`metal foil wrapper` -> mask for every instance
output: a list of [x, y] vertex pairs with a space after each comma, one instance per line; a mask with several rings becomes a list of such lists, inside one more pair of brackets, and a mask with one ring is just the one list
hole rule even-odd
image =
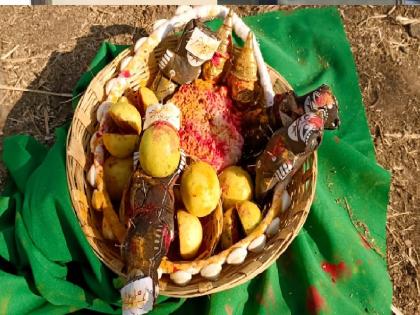
[[274, 131], [284, 126], [288, 126], [289, 125], [300, 116], [304, 114], [304, 110], [298, 106], [295, 93], [292, 91], [288, 91], [281, 94], [275, 94], [273, 106], [267, 108], [267, 114], [269, 118], [269, 122], [270, 126]]
[[203, 66], [203, 76], [204, 80], [210, 81], [213, 83], [218, 83], [222, 81], [227, 69], [230, 67], [230, 57], [219, 52], [216, 52], [211, 60], [206, 62]]
[[338, 108], [338, 102], [330, 87], [324, 84], [314, 90], [308, 93], [307, 94], [297, 98], [297, 102], [301, 108], [302, 106], [307, 114], [309, 112], [314, 112], [321, 116], [324, 121], [324, 128], [330, 130], [335, 129], [339, 127], [341, 122], [340, 123]]
[[322, 139], [323, 133], [323, 121], [316, 113], [309, 113], [303, 115], [294, 121], [290, 126], [281, 128], [274, 133], [263, 152], [258, 158], [256, 164], [256, 196], [257, 200], [262, 201], [270, 190], [278, 183], [287, 183], [294, 174], [302, 165], [308, 156], [317, 149]]
[[163, 76], [180, 85], [187, 83], [189, 83], [198, 78], [201, 72], [201, 67], [204, 62], [211, 59], [216, 50], [219, 45], [220, 41], [216, 38], [214, 33], [196, 20], [191, 20], [185, 27], [175, 50], [167, 50], [158, 64]]
[[243, 113], [242, 121], [242, 125], [244, 141], [243, 151], [241, 159], [241, 164], [247, 167], [247, 166], [255, 164], [255, 160], [263, 151], [270, 138], [273, 133], [269, 128], [268, 121], [268, 117], [265, 112], [265, 108], [257, 108]]
[[275, 97], [273, 106], [268, 109], [268, 115], [270, 118], [270, 127], [275, 130], [283, 126], [288, 126], [292, 122], [305, 113], [315, 113], [323, 119], [324, 123], [324, 129], [336, 129], [340, 124], [340, 120], [338, 114], [338, 103], [330, 88], [324, 84], [316, 89], [304, 95], [299, 97], [292, 91], [281, 94], [277, 94]]
[[258, 78], [257, 73], [257, 65], [254, 53], [253, 33], [249, 32], [247, 39], [244, 46], [234, 60], [233, 66], [231, 69], [227, 84], [230, 86], [232, 99], [240, 103], [245, 104], [250, 103], [255, 100], [258, 85], [257, 82]]
[[258, 77], [257, 76], [257, 64], [256, 59], [254, 53], [254, 34], [250, 31], [245, 42], [243, 47], [238, 55], [236, 56], [232, 70], [232, 74], [239, 79], [246, 81], [257, 81]]
[[231, 65], [229, 61], [233, 54], [232, 34], [233, 18], [233, 13], [232, 9], [230, 9], [224, 20], [223, 25], [219, 29], [217, 33], [217, 38], [221, 41], [216, 51], [211, 60], [204, 63], [203, 68], [203, 78], [214, 83], [221, 81]]
[[248, 81], [240, 79], [233, 74], [231, 72], [228, 78], [228, 83], [230, 87], [231, 91], [231, 96], [235, 103], [236, 107], [241, 110], [246, 109], [248, 104], [255, 102], [256, 98], [256, 91], [258, 87], [258, 83], [255, 81]]
[[178, 85], [176, 83], [169, 79], [165, 77], [162, 73], [158, 73], [158, 74], [152, 84], [151, 88], [155, 93], [156, 97], [162, 102], [169, 97], [174, 93]]

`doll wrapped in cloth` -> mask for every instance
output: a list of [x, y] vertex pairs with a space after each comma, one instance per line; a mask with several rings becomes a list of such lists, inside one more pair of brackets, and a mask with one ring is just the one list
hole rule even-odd
[[290, 126], [281, 128], [274, 133], [263, 152], [258, 158], [256, 164], [256, 197], [258, 201], [262, 202], [268, 193], [276, 184], [281, 183], [286, 187], [291, 178], [302, 165], [309, 155], [315, 151], [319, 146], [323, 136], [324, 124], [322, 118], [312, 112], [301, 116], [293, 122]]
[[[173, 187], [186, 162], [185, 156], [180, 148], [180, 142], [178, 132], [180, 124], [180, 111], [171, 103], [150, 108], [146, 112], [145, 129], [140, 146], [140, 153], [138, 166], [131, 178], [128, 186], [123, 195], [120, 211], [120, 219], [127, 225], [128, 229], [122, 246], [121, 253], [125, 263], [127, 278], [127, 283], [121, 290], [123, 314], [144, 314], [150, 311], [159, 292], [158, 277], [158, 268], [162, 259], [167, 253], [174, 236], [174, 196]], [[160, 159], [154, 168], [156, 152], [150, 152], [163, 146], [165, 154], [159, 154]]]
[[338, 109], [338, 103], [330, 87], [324, 84], [314, 90], [302, 96], [297, 96], [292, 90], [275, 96], [273, 106], [266, 108], [268, 109], [259, 108], [245, 113], [243, 119], [244, 130], [244, 145], [242, 161], [243, 165], [253, 165], [257, 157], [261, 154], [272, 134], [280, 128], [288, 126], [301, 116], [308, 113], [316, 113], [323, 121], [324, 129], [331, 130], [338, 128], [340, 124]]
[[198, 78], [201, 72], [201, 67], [204, 62], [212, 58], [220, 43], [213, 32], [194, 19], [187, 23], [174, 51], [167, 49], [159, 63], [159, 67], [160, 71], [152, 85], [152, 90], [154, 90], [158, 99], [162, 100], [173, 94], [177, 86], [182, 84], [189, 83]]

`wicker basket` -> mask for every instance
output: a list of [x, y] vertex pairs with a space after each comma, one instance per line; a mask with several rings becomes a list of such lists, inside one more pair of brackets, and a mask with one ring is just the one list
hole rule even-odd
[[[291, 197], [291, 206], [279, 215], [278, 210], [281, 206], [282, 195], [280, 191], [275, 190], [271, 207], [266, 216], [254, 232], [229, 249], [209, 258], [191, 262], [171, 262], [165, 259], [160, 266], [168, 273], [185, 270], [189, 270], [194, 275], [187, 285], [181, 287], [173, 283], [168, 275], [164, 274], [160, 281], [160, 294], [177, 297], [187, 297], [200, 296], [225, 290], [246, 282], [269, 267], [286, 249], [299, 232], [307, 217], [314, 196], [317, 170], [317, 161], [316, 154], [312, 154], [292, 179], [288, 187], [288, 191]], [[91, 203], [92, 187], [86, 182], [86, 174], [91, 164], [90, 140], [97, 128], [96, 110], [106, 96], [105, 87], [109, 80], [116, 76], [120, 69], [122, 61], [128, 56], [133, 54], [133, 49], [127, 49], [119, 55], [94, 77], [76, 108], [67, 141], [67, 177], [70, 195], [74, 209], [84, 233], [97, 256], [112, 270], [121, 276], [125, 276], [122, 271], [124, 266], [119, 253], [119, 248], [102, 236], [100, 221], [100, 214], [92, 208]], [[173, 48], [176, 43], [176, 37], [170, 36], [165, 38], [153, 51], [154, 58], [150, 58], [147, 65], [148, 69], [137, 68], [136, 74], [130, 78], [130, 87], [135, 90], [157, 72], [156, 60], [159, 60], [167, 48]], [[261, 251], [248, 251], [244, 260], [238, 264], [226, 263], [226, 259], [231, 251], [240, 247], [246, 248], [252, 241], [261, 236], [265, 239]], [[274, 92], [279, 93], [292, 89], [283, 77], [267, 65], [268, 72]], [[223, 264], [222, 271], [216, 280], [211, 281], [202, 277], [198, 274], [203, 267], [216, 261]]]

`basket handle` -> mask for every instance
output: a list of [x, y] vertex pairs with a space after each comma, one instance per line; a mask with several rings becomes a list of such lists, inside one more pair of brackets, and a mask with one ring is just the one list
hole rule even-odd
[[[208, 18], [215, 18], [217, 17], [224, 18], [227, 14], [229, 10], [227, 7], [219, 5], [203, 5], [185, 10], [181, 14], [177, 14], [156, 28], [149, 36], [139, 39], [135, 45], [135, 55], [126, 62], [127, 66], [121, 68], [135, 70], [140, 64], [144, 63], [145, 57], [151, 53], [159, 44], [174, 28], [183, 26], [193, 19]], [[260, 79], [260, 83], [264, 93], [265, 103], [267, 107], [272, 106], [274, 97], [274, 92], [270, 76], [261, 53], [260, 48], [255, 36], [254, 37], [254, 53], [256, 60]], [[233, 27], [234, 31], [242, 40], [246, 41], [250, 29], [235, 12], [233, 15]], [[106, 89], [106, 94], [121, 94], [125, 91], [122, 90], [125, 85], [124, 78], [117, 78], [121, 79], [118, 85], [114, 83]]]

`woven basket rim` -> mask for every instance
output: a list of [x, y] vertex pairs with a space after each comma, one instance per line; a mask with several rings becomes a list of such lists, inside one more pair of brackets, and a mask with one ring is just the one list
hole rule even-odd
[[[311, 184], [311, 194], [306, 202], [307, 212], [304, 211], [290, 238], [283, 242], [282, 245], [272, 252], [270, 259], [266, 260], [253, 270], [247, 273], [245, 277], [239, 277], [224, 284], [216, 287], [207, 285], [203, 285], [195, 292], [182, 292], [179, 287], [172, 289], [166, 285], [161, 283], [161, 294], [169, 296], [180, 297], [193, 297], [222, 291], [245, 282], [262, 272], [276, 260], [286, 249], [297, 235], [305, 222], [312, 202], [314, 197], [317, 173], [317, 155], [316, 152], [311, 156], [312, 162], [311, 168], [313, 168]], [[76, 209], [75, 204], [81, 201], [76, 199], [72, 190], [72, 184], [70, 178], [70, 169], [69, 146], [70, 148], [73, 132], [73, 125], [80, 107], [83, 103], [88, 91], [94, 87], [99, 77], [112, 71], [113, 67], [131, 52], [131, 48], [127, 48], [119, 54], [94, 77], [81, 97], [75, 110], [72, 122], [68, 132], [66, 144], [66, 161], [67, 181], [71, 197], [73, 209], [77, 217], [82, 230], [85, 235], [95, 254], [106, 266], [118, 274], [123, 276], [123, 274], [116, 269], [112, 262], [104, 258], [102, 253], [94, 246], [92, 238], [88, 237], [87, 233], [82, 223], [83, 219], [80, 214]], [[285, 85], [287, 89], [292, 90], [290, 84], [272, 67], [266, 64], [269, 71]], [[89, 203], [86, 199], [87, 206], [89, 211], [90, 207]], [[203, 279], [203, 283], [208, 283], [208, 280]], [[86, 185], [86, 180], [84, 175], [83, 180]]]

